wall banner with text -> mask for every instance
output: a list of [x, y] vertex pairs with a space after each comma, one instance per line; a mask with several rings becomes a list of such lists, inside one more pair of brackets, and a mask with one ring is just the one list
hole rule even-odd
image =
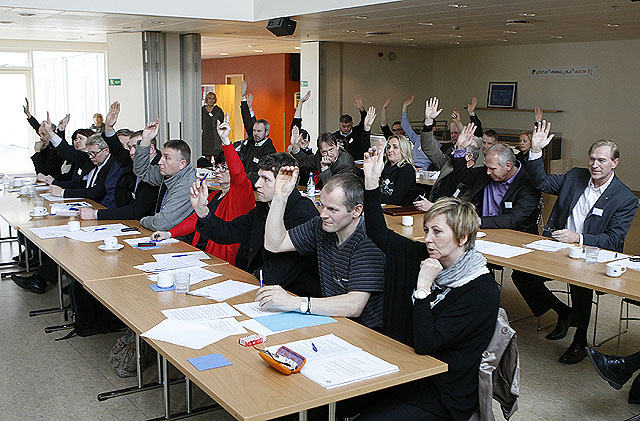
[[528, 67], [528, 77], [541, 77], [546, 78], [550, 77], [555, 78], [597, 78], [597, 66], [549, 66], [547, 67]]

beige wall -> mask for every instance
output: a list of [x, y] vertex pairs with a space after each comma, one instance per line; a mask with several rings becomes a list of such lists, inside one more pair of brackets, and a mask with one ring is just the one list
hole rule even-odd
[[[563, 157], [575, 159], [582, 167], [587, 165], [586, 150], [593, 141], [602, 138], [609, 138], [617, 142], [621, 149], [622, 161], [616, 173], [631, 189], [640, 190], [640, 178], [636, 176], [633, 163], [640, 161], [640, 150], [637, 146], [637, 130], [639, 126], [637, 112], [640, 95], [640, 85], [637, 81], [637, 73], [640, 68], [640, 40], [509, 46], [478, 48], [460, 48], [434, 51], [435, 65], [433, 75], [434, 94], [440, 97], [444, 115], [449, 115], [454, 107], [461, 108], [466, 105], [472, 95], [478, 96], [480, 106], [485, 106], [489, 81], [518, 81], [518, 108], [530, 108], [563, 109], [564, 113], [546, 114], [545, 118], [553, 122], [552, 128], [563, 133]], [[598, 78], [527, 78], [527, 69], [532, 66], [567, 66], [571, 65], [594, 65], [598, 67]], [[486, 128], [530, 129], [534, 114], [493, 110], [478, 112]]]
[[[433, 51], [416, 48], [393, 48], [359, 44], [350, 44], [326, 43], [323, 73], [325, 80], [326, 101], [325, 105], [326, 121], [326, 131], [337, 131], [339, 116], [344, 113], [352, 114], [357, 125], [359, 119], [358, 112], [353, 105], [354, 94], [362, 94], [366, 108], [373, 104], [379, 110], [387, 97], [391, 97], [393, 101], [389, 109], [389, 123], [400, 119], [402, 103], [406, 97], [412, 94], [416, 94], [416, 103], [410, 108], [409, 115], [410, 119], [420, 119], [424, 112], [423, 103], [419, 104], [421, 98], [426, 98], [432, 91], [433, 70], [434, 66]], [[379, 133], [379, 116], [372, 130]], [[395, 52], [396, 60], [389, 60], [389, 52]], [[378, 57], [379, 52], [383, 53], [383, 57]]]

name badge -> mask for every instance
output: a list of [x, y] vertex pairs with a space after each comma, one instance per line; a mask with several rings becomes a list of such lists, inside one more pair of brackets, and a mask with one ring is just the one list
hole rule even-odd
[[253, 158], [253, 162], [257, 164], [258, 162], [259, 164], [259, 158], [255, 157]]
[[453, 195], [454, 198], [457, 198], [460, 193], [460, 189], [456, 189], [456, 190]]
[[593, 207], [592, 214], [598, 216], [602, 216], [603, 214], [603, 210], [598, 208]]
[[506, 209], [512, 209], [513, 205], [512, 202], [505, 202], [504, 204]]

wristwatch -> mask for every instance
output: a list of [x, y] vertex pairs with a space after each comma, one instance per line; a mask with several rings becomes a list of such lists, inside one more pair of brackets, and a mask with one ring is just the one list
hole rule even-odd
[[426, 299], [428, 295], [428, 292], [424, 289], [421, 288], [414, 291], [413, 296], [414, 299], [421, 300]]
[[309, 297], [307, 297], [307, 301], [303, 300], [299, 307], [299, 311], [302, 313], [311, 314], [310, 305], [311, 298]]

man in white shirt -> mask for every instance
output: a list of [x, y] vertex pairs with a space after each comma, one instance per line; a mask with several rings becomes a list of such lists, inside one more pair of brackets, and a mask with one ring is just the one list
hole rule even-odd
[[[620, 155], [616, 144], [608, 140], [598, 140], [590, 146], [588, 168], [574, 168], [564, 174], [545, 175], [542, 159], [542, 149], [549, 144], [554, 135], [549, 135], [551, 124], [543, 120], [534, 131], [529, 159], [525, 164], [531, 176], [533, 185], [546, 193], [555, 194], [558, 198], [547, 223], [551, 227], [553, 239], [567, 243], [579, 243], [619, 252], [623, 251], [625, 237], [630, 227], [638, 207], [638, 198], [615, 175], [614, 171], [620, 161]], [[543, 283], [548, 279], [518, 272], [513, 275], [514, 283], [535, 315], [540, 316], [552, 308], [558, 315], [558, 321], [554, 330], [546, 336], [550, 340], [558, 340], [565, 337], [570, 326], [576, 326], [576, 332], [572, 343], [558, 361], [568, 364], [579, 363], [586, 355], [587, 333], [592, 303], [592, 290], [571, 285], [572, 309], [568, 307], [550, 292]]]

